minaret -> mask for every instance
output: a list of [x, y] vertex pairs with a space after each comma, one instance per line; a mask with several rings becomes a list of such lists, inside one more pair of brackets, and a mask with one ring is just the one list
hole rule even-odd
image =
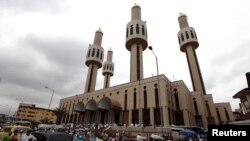
[[189, 27], [187, 19], [187, 16], [183, 14], [181, 14], [178, 18], [180, 30], [178, 33], [178, 39], [181, 51], [186, 53], [189, 69], [192, 81], [193, 89], [195, 91], [200, 92], [205, 95], [206, 93], [202, 77], [198, 61], [196, 54], [195, 49], [197, 49], [199, 45], [197, 37], [195, 31], [193, 27]]
[[96, 31], [94, 41], [92, 46], [90, 43], [88, 50], [88, 52], [86, 58], [85, 64], [89, 67], [88, 72], [88, 73], [85, 86], [85, 93], [91, 92], [95, 90], [96, 81], [97, 77], [97, 73], [98, 69], [102, 67], [103, 57], [104, 50], [101, 46], [102, 42], [102, 39], [103, 33], [100, 28]]
[[112, 50], [109, 50], [107, 54], [107, 61], [104, 62], [103, 67], [103, 73], [102, 73], [104, 76], [104, 85], [103, 87], [104, 89], [109, 87], [110, 85], [110, 77], [113, 76], [114, 68], [114, 63], [112, 61], [112, 54], [113, 54]]
[[130, 59], [131, 57], [130, 64], [130, 81], [136, 81], [142, 79], [143, 79], [143, 52], [147, 47], [148, 46], [147, 39], [147, 33], [146, 22], [142, 21], [141, 18], [141, 9], [139, 5], [135, 4], [133, 5], [131, 12], [132, 12], [131, 17], [131, 21], [127, 24], [126, 31], [126, 48], [131, 52]]

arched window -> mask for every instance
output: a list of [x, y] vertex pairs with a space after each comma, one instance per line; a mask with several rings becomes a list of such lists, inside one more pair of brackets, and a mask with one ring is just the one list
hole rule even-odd
[[136, 34], [139, 34], [139, 24], [136, 24]]
[[159, 97], [157, 84], [153, 85], [155, 86], [155, 90], [154, 88], [155, 94], [155, 101], [156, 107], [159, 107]]
[[143, 90], [144, 96], [144, 108], [147, 108], [147, 93], [146, 86], [144, 86], [144, 92]]
[[128, 37], [128, 28], [126, 28], [126, 37]]
[[96, 57], [99, 58], [99, 48], [97, 51]]
[[219, 122], [221, 122], [221, 117], [219, 111], [218, 107], [217, 109], [216, 107], [216, 111]]
[[191, 34], [191, 38], [194, 38], [194, 35], [192, 30], [190, 32]]
[[197, 99], [193, 98], [193, 102], [195, 110], [195, 114], [198, 115], [199, 113], [196, 100]]
[[103, 59], [103, 52], [101, 51], [100, 59]]
[[125, 96], [124, 100], [125, 98], [124, 103], [124, 109], [127, 110], [127, 92], [125, 90], [125, 93], [124, 98]]
[[194, 30], [194, 35], [197, 40], [196, 32]]
[[228, 112], [226, 108], [224, 108], [225, 112], [225, 114], [228, 122], [230, 120]]
[[142, 35], [145, 35], [145, 32], [144, 25], [142, 25]]
[[135, 91], [133, 95], [134, 97], [133, 101], [134, 99], [133, 104], [134, 102], [134, 108], [135, 110], [137, 106], [136, 103], [137, 105], [136, 101], [137, 101], [136, 97], [136, 93]]
[[133, 25], [131, 25], [130, 30], [130, 35], [133, 35]]
[[181, 43], [180, 38], [178, 35], [178, 39], [179, 45]]
[[90, 57], [91, 49], [89, 49], [88, 53], [88, 57]]
[[92, 58], [94, 56], [95, 52], [95, 48], [93, 48], [92, 54]]
[[205, 101], [206, 105], [206, 109], [208, 113], [208, 117], [211, 117], [211, 113], [208, 102], [207, 100]]
[[176, 105], [176, 109], [179, 110], [180, 110], [180, 106], [179, 101], [177, 89], [175, 87], [174, 92], [174, 96]]
[[182, 32], [181, 35], [181, 40], [184, 41], [184, 37]]
[[189, 39], [189, 35], [187, 30], [186, 32], [185, 30], [186, 38]]

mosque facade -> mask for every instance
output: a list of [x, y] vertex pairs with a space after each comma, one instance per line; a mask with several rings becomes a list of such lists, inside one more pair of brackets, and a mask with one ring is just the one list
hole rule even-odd
[[[163, 74], [146, 78], [144, 78], [143, 71], [143, 51], [148, 49], [147, 34], [147, 28], [146, 23], [141, 18], [141, 7], [135, 3], [131, 10], [131, 21], [128, 22], [126, 28], [126, 41], [125, 45], [127, 50], [130, 51], [130, 82], [114, 86], [110, 86], [110, 80], [114, 73], [114, 64], [112, 61], [112, 56], [113, 52], [110, 49], [107, 53], [107, 60], [103, 63], [104, 53], [104, 48], [101, 46], [103, 33], [99, 28], [95, 33], [93, 45], [89, 45], [85, 63], [88, 69], [84, 93], [63, 98], [60, 101], [59, 108], [67, 108], [67, 113], [62, 119], [61, 123], [80, 123], [84, 124], [91, 123], [114, 123], [123, 125], [138, 124], [142, 124], [145, 126], [162, 126], [177, 125], [206, 127], [210, 124], [216, 124], [227, 123], [234, 120], [233, 113], [229, 102], [218, 103], [214, 103], [212, 94], [207, 94], [195, 50], [199, 47], [197, 36], [194, 28], [189, 26], [186, 15], [182, 14], [178, 17], [179, 25], [180, 29], [178, 33], [178, 39], [181, 52], [185, 53], [187, 60], [193, 88], [191, 92], [182, 80], [175, 81], [171, 81]], [[102, 72], [104, 79], [103, 89], [95, 90], [98, 69], [102, 68]]]

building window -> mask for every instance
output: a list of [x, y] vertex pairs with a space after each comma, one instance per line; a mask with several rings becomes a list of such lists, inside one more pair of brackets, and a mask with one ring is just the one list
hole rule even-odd
[[178, 35], [178, 39], [179, 45], [181, 43], [180, 38]]
[[181, 40], [184, 41], [184, 37], [182, 32], [181, 35]]
[[206, 105], [206, 109], [208, 113], [208, 117], [211, 117], [211, 113], [208, 102], [207, 100], [205, 101]]
[[194, 35], [192, 30], [190, 32], [191, 34], [191, 38], [194, 38]]
[[145, 32], [144, 25], [142, 25], [142, 35], [145, 35]]
[[128, 28], [126, 28], [126, 37], [128, 37]]
[[93, 48], [92, 54], [92, 58], [94, 56], [95, 52], [95, 48]]
[[159, 101], [158, 88], [156, 86], [154, 90], [155, 92], [155, 101], [156, 107], [159, 107]]
[[147, 91], [148, 90], [144, 89], [144, 108], [147, 108]]
[[195, 114], [198, 115], [199, 115], [199, 113], [196, 100], [197, 99], [193, 98], [193, 102], [195, 110]]
[[103, 70], [106, 70], [106, 64], [104, 64]]
[[103, 59], [103, 51], [101, 51], [100, 59]]
[[99, 48], [97, 51], [96, 57], [99, 58]]
[[134, 92], [134, 102], [133, 100], [134, 105], [134, 109], [136, 109], [136, 103], [137, 105], [136, 100], [136, 92]]
[[136, 34], [139, 34], [139, 24], [136, 24]]
[[219, 122], [221, 122], [221, 117], [219, 111], [218, 107], [217, 109], [216, 107], [216, 111]]
[[133, 25], [131, 25], [130, 30], [130, 35], [133, 35]]
[[89, 49], [88, 53], [88, 57], [90, 57], [91, 49]]
[[196, 32], [194, 30], [194, 35], [197, 40]]
[[125, 96], [124, 100], [125, 98], [124, 105], [124, 109], [127, 110], [127, 94], [125, 92], [124, 98]]
[[110, 96], [112, 96], [112, 93], [110, 93]]
[[226, 108], [224, 108], [225, 112], [225, 114], [228, 122], [230, 120], [228, 112]]
[[177, 89], [175, 87], [174, 92], [174, 96], [176, 105], [176, 109], [179, 110], [180, 110], [179, 100], [178, 97]]
[[188, 31], [185, 31], [186, 38], [189, 39], [189, 36]]

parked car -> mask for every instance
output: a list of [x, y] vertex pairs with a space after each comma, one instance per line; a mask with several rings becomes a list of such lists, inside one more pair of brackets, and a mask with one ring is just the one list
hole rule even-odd
[[33, 132], [35, 133], [31, 133], [37, 138], [37, 141], [72, 141], [72, 135], [71, 137], [68, 133], [64, 133], [50, 132]]

